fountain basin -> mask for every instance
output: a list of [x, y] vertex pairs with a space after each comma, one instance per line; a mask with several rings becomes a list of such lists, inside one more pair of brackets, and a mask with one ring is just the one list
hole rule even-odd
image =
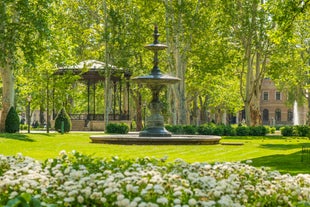
[[164, 74], [157, 75], [151, 74], [148, 75], [140, 76], [132, 78], [133, 81], [138, 81], [139, 83], [151, 86], [154, 85], [167, 85], [176, 83], [180, 81], [180, 79], [179, 78]]
[[131, 133], [129, 134], [97, 135], [91, 135], [90, 138], [92, 143], [112, 144], [133, 145], [213, 145], [218, 144], [221, 139], [221, 137], [220, 136], [208, 135], [173, 135], [170, 137], [139, 137], [138, 133]]

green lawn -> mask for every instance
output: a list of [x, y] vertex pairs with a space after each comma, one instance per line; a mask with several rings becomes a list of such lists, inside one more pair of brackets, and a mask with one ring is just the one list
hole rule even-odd
[[89, 136], [93, 133], [71, 133], [62, 135], [57, 133], [43, 134], [33, 133], [35, 134], [0, 134], [0, 154], [7, 155], [14, 155], [20, 152], [24, 155], [43, 161], [48, 158], [55, 158], [62, 149], [68, 152], [75, 150], [82, 153], [98, 157], [109, 158], [116, 156], [126, 159], [146, 156], [159, 158], [168, 157], [168, 161], [172, 161], [179, 158], [189, 162], [207, 162], [211, 163], [216, 162], [253, 160], [252, 165], [257, 166], [266, 166], [284, 173], [288, 172], [292, 174], [303, 173], [310, 173], [310, 160], [307, 162], [301, 162], [301, 150], [302, 146], [310, 147], [310, 140], [307, 138], [293, 138], [271, 137], [224, 137], [221, 142], [241, 142], [245, 144], [239, 146], [229, 145], [149, 145], [121, 145], [99, 144], [90, 143]]

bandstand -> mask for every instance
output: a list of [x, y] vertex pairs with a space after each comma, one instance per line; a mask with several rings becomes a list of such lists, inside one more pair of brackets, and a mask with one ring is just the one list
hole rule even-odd
[[[112, 65], [107, 65], [103, 62], [95, 60], [86, 60], [72, 66], [59, 67], [55, 73], [58, 77], [67, 74], [77, 75], [81, 78], [78, 81], [85, 84], [87, 93], [87, 109], [85, 109], [85, 113], [69, 113], [72, 123], [72, 130], [79, 130], [83, 131], [87, 130], [94, 131], [99, 131], [104, 130], [105, 122], [107, 118], [104, 113], [98, 113], [96, 110], [96, 106], [100, 100], [104, 103], [104, 100], [96, 98], [97, 83], [105, 82], [107, 69], [110, 73], [110, 80], [109, 85], [112, 86], [103, 90], [111, 90], [106, 94], [111, 94], [111, 96], [103, 98], [110, 101], [111, 109], [110, 113], [108, 115], [109, 122], [120, 122], [130, 124], [130, 113], [129, 102], [130, 82], [131, 72], [127, 69], [119, 68]], [[53, 108], [53, 119], [55, 119], [58, 109]]]

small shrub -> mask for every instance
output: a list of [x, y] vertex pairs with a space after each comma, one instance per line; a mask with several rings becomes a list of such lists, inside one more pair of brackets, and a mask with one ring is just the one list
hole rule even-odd
[[184, 126], [183, 127], [183, 134], [193, 135], [196, 134], [196, 127], [193, 125], [186, 125]]
[[239, 136], [248, 136], [250, 134], [250, 130], [249, 127], [245, 126], [238, 126], [236, 129], [236, 135]]
[[217, 125], [213, 130], [213, 134], [215, 135], [219, 135], [219, 136], [224, 134], [224, 127], [226, 126], [222, 125]]
[[267, 133], [267, 129], [263, 126], [251, 126], [253, 127], [249, 127], [249, 135], [254, 136], [265, 136]]
[[14, 107], [11, 107], [7, 115], [5, 122], [5, 132], [10, 133], [15, 133], [19, 131], [19, 127], [20, 123], [19, 117]]
[[28, 125], [26, 124], [20, 124], [20, 130], [27, 130], [28, 129]]
[[228, 136], [235, 136], [236, 135], [236, 131], [235, 128], [230, 125], [223, 125], [223, 134], [221, 135]]
[[129, 128], [126, 124], [122, 123], [109, 123], [106, 128], [106, 132], [108, 133], [115, 134], [127, 134], [129, 132]]
[[294, 131], [292, 126], [287, 126], [280, 128], [280, 129], [282, 136], [293, 136], [293, 131]]
[[59, 132], [62, 132], [62, 124], [63, 126], [63, 132], [66, 133], [70, 131], [72, 126], [70, 117], [69, 116], [63, 107], [58, 114], [55, 120], [55, 130]]
[[198, 134], [203, 135], [212, 135], [214, 130], [214, 127], [210, 124], [202, 124], [204, 125], [200, 125], [197, 130]]
[[166, 125], [165, 128], [170, 132], [174, 134], [184, 134], [183, 128], [182, 125]]
[[309, 126], [303, 125], [296, 125], [298, 126], [294, 126], [294, 131], [297, 137], [298, 136], [305, 137], [309, 135], [310, 134], [310, 130]]

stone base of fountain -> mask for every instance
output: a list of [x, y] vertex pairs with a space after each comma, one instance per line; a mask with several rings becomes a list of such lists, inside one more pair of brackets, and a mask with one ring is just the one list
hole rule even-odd
[[91, 135], [90, 138], [92, 143], [114, 144], [131, 145], [212, 145], [219, 144], [220, 139], [221, 141], [221, 136], [205, 135], [171, 135], [171, 137], [139, 137], [139, 134], [134, 132], [134, 133], [125, 134], [103, 135]]

